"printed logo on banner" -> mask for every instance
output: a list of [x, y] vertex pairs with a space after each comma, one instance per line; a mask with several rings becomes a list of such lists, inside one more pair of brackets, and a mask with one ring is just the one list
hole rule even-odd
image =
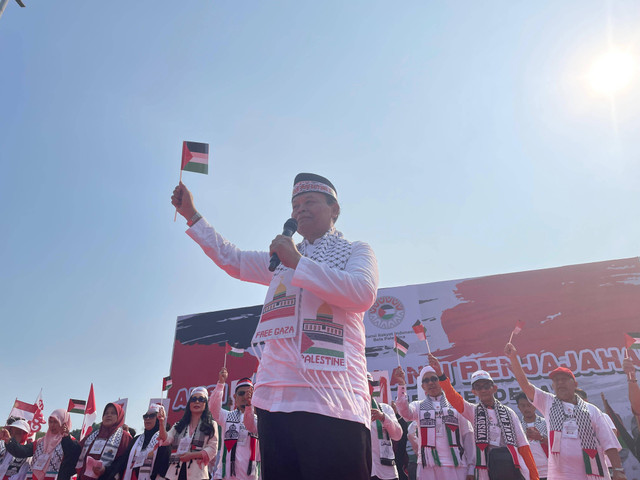
[[405, 313], [405, 308], [403, 304], [398, 298], [391, 296], [380, 296], [366, 314], [372, 324], [379, 328], [388, 330], [396, 327], [402, 323]]

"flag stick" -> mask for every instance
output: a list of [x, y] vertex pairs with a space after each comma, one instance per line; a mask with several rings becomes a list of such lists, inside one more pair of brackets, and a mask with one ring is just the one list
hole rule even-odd
[[398, 350], [397, 343], [397, 336], [394, 331], [394, 350], [396, 351], [397, 361], [399, 367], [401, 366], [400, 363]]
[[[179, 184], [181, 183], [182, 175], [182, 161], [181, 164], [179, 180]], [[178, 210], [176, 206], [176, 208], [174, 216], [174, 222], [176, 222]]]
[[223, 368], [226, 368], [227, 354], [227, 343], [225, 340], [224, 349], [224, 357]]
[[508, 343], [512, 343], [513, 336], [514, 334], [513, 330], [512, 330], [509, 341]]
[[430, 353], [431, 355], [431, 352], [428, 340], [426, 337], [426, 334], [425, 336], [425, 340], [427, 347], [429, 355]]
[[[629, 380], [633, 381], [634, 379], [633, 373], [629, 372], [627, 374], [628, 381]], [[625, 348], [625, 359], [630, 359], [628, 352], [628, 348]]]

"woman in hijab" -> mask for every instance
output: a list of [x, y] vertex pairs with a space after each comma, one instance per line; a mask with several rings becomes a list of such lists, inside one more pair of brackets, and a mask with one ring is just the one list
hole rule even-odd
[[144, 432], [136, 437], [133, 442], [128, 454], [126, 463], [123, 467], [123, 480], [155, 480], [157, 476], [164, 477], [169, 464], [170, 450], [169, 446], [164, 446], [158, 447], [158, 442], [160, 423], [158, 419], [158, 412], [161, 405], [155, 404], [150, 406], [148, 410], [143, 416], [144, 428]]
[[208, 407], [208, 390], [202, 386], [193, 390], [183, 417], [173, 426], [168, 433], [165, 429], [165, 412], [161, 406], [158, 413], [159, 425], [159, 438], [163, 445], [171, 445], [170, 464], [165, 476], [167, 480], [209, 480], [208, 465], [217, 453], [217, 426]]
[[129, 433], [123, 430], [124, 420], [124, 412], [120, 404], [110, 403], [105, 406], [100, 427], [83, 439], [81, 443], [82, 451], [76, 465], [76, 470], [78, 474], [78, 480], [110, 480], [118, 473], [118, 469], [113, 466], [114, 462], [127, 452], [132, 439]]
[[57, 409], [52, 412], [48, 419], [48, 429], [45, 435], [33, 443], [28, 443], [19, 446], [15, 441], [7, 443], [7, 451], [17, 458], [22, 457], [32, 457], [30, 470], [27, 474], [27, 480], [68, 480], [75, 472], [74, 468], [80, 452], [80, 447], [77, 441], [69, 436], [71, 425], [70, 414], [63, 409]]

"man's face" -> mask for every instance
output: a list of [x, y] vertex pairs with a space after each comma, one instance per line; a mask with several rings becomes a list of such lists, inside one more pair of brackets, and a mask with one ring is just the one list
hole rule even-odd
[[439, 383], [438, 378], [434, 372], [428, 372], [423, 375], [422, 382], [422, 387], [425, 393], [430, 396], [435, 397], [441, 395], [442, 391]]
[[249, 386], [242, 386], [237, 389], [234, 395], [234, 400], [236, 407], [243, 411], [248, 403], [247, 398], [248, 393], [252, 388]]
[[12, 438], [16, 440], [16, 442], [20, 444], [26, 439], [27, 433], [22, 430], [18, 428], [9, 426], [8, 430]]
[[298, 223], [298, 232], [306, 239], [310, 241], [314, 241], [326, 233], [332, 226], [339, 213], [339, 207], [337, 203], [330, 205], [327, 202], [327, 198], [324, 194], [316, 192], [308, 192], [296, 196], [292, 201], [292, 216]]
[[483, 379], [475, 382], [472, 386], [472, 391], [478, 398], [483, 404], [494, 404], [494, 395], [497, 391], [497, 387], [492, 381]]
[[525, 420], [530, 419], [534, 419], [536, 410], [532, 403], [525, 398], [518, 399], [517, 405]]
[[559, 399], [566, 402], [573, 402], [575, 395], [575, 391], [578, 386], [577, 382], [570, 376], [566, 374], [562, 373], [555, 374], [552, 379], [552, 386], [554, 391]]

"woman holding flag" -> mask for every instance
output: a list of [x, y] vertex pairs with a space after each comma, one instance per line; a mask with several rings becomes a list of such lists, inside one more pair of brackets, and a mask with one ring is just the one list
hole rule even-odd
[[110, 403], [105, 406], [100, 427], [83, 439], [81, 443], [82, 449], [76, 468], [78, 475], [78, 480], [109, 480], [119, 473], [119, 460], [127, 451], [132, 440], [131, 435], [123, 429], [124, 421], [124, 411], [120, 404]]
[[58, 409], [53, 411], [48, 420], [48, 429], [45, 435], [33, 443], [19, 445], [14, 441], [6, 443], [7, 451], [16, 458], [32, 457], [31, 467], [27, 474], [27, 480], [68, 480], [75, 472], [74, 467], [80, 452], [80, 446], [76, 440], [70, 436], [71, 422], [69, 413], [62, 409]]
[[157, 415], [160, 408], [159, 404], [153, 404], [143, 416], [144, 428], [144, 432], [135, 438], [127, 455], [125, 454], [126, 462], [123, 466], [122, 476], [123, 480], [155, 480], [157, 476], [163, 477], [166, 473], [169, 463], [170, 452], [169, 447], [163, 446], [159, 446], [159, 436], [160, 422]]

